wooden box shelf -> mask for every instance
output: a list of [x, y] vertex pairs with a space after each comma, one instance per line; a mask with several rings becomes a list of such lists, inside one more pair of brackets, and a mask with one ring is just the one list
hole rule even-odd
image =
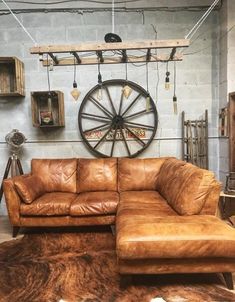
[[25, 96], [25, 89], [24, 70], [24, 64], [18, 58], [14, 57], [0, 57], [0, 97], [7, 96]]
[[[65, 125], [64, 112], [64, 96], [63, 92], [59, 91], [33, 91], [35, 92], [31, 92], [31, 100], [32, 118], [32, 122], [34, 127], [47, 128], [60, 127], [64, 127]], [[48, 124], [42, 121], [42, 113], [45, 112], [51, 112], [52, 116], [52, 122]]]

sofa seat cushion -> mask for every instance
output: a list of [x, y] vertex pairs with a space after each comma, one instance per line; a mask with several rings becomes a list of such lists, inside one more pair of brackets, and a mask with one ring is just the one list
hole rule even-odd
[[135, 217], [136, 215], [140, 215], [146, 218], [146, 215], [155, 216], [160, 216], [171, 215], [175, 216], [177, 214], [162, 196], [158, 192], [154, 191], [130, 191], [126, 192], [120, 192], [120, 204], [118, 208], [118, 214], [125, 213], [125, 216], [120, 215], [119, 219], [127, 219], [124, 217], [129, 216]]
[[73, 193], [55, 192], [51, 193], [47, 193], [43, 195], [39, 198], [34, 201], [30, 204], [27, 204], [21, 203], [20, 207], [20, 211], [21, 215], [28, 216], [60, 216], [69, 215], [70, 208], [72, 201], [76, 199], [77, 195], [77, 194]]
[[119, 195], [117, 192], [111, 191], [107, 191], [103, 192], [88, 192], [80, 193], [77, 198], [73, 201], [71, 206], [70, 209], [70, 215], [73, 216], [91, 216], [98, 215], [115, 214], [117, 210], [117, 208], [119, 201]]
[[126, 220], [117, 218], [117, 254], [120, 259], [132, 259], [181, 258], [211, 258], [216, 257], [231, 258], [235, 258], [235, 246], [234, 229], [218, 218], [214, 216], [205, 215], [191, 216], [180, 216], [158, 217], [151, 216], [145, 217], [140, 215], [133, 217], [126, 217]]

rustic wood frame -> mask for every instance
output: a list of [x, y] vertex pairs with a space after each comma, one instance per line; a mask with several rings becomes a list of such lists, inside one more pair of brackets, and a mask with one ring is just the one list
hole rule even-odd
[[31, 100], [32, 120], [33, 126], [39, 128], [46, 128], [63, 127], [65, 126], [64, 109], [64, 96], [63, 92], [59, 91], [50, 91], [51, 94], [54, 95], [55, 102], [53, 102], [54, 104], [52, 110], [53, 113], [54, 111], [56, 116], [55, 123], [52, 125], [41, 125], [39, 117], [41, 97], [42, 96], [49, 93], [49, 91], [34, 91], [32, 92], [31, 93]]
[[[42, 66], [49, 66], [52, 62], [54, 66], [82, 65], [105, 64], [131, 63], [154, 62], [181, 61], [183, 57], [183, 54], [175, 51], [180, 48], [185, 48], [189, 46], [189, 40], [185, 39], [173, 39], [171, 40], [149, 40], [125, 42], [109, 43], [86, 43], [74, 45], [55, 45], [35, 46], [30, 49], [30, 54], [37, 54], [41, 56]], [[151, 53], [152, 50], [156, 50], [158, 49], [164, 49], [168, 50], [168, 54], [157, 54]], [[143, 55], [137, 56], [127, 52], [141, 50], [146, 53]], [[89, 58], [80, 56], [78, 53], [85, 55], [89, 52], [94, 52], [94, 56]], [[71, 58], [59, 58], [57, 54], [67, 54], [71, 55]], [[47, 55], [47, 59], [43, 58], [43, 55]], [[110, 54], [112, 51], [112, 57]]]

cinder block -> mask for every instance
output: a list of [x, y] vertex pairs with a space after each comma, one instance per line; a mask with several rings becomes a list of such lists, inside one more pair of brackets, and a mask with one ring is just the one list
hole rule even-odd
[[[29, 14], [23, 14], [22, 17], [22, 21], [23, 25], [27, 28], [32, 27], [51, 27], [52, 23], [52, 16], [49, 12], [48, 14], [42, 13], [32, 13], [32, 12]], [[57, 22], [57, 27], [60, 23], [62, 22], [58, 23]]]

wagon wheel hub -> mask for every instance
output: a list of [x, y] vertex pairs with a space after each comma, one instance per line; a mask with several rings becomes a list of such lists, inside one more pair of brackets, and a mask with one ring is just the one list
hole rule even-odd
[[123, 126], [124, 122], [124, 120], [122, 116], [121, 115], [117, 115], [113, 117], [112, 123], [114, 127], [115, 128], [119, 128]]

